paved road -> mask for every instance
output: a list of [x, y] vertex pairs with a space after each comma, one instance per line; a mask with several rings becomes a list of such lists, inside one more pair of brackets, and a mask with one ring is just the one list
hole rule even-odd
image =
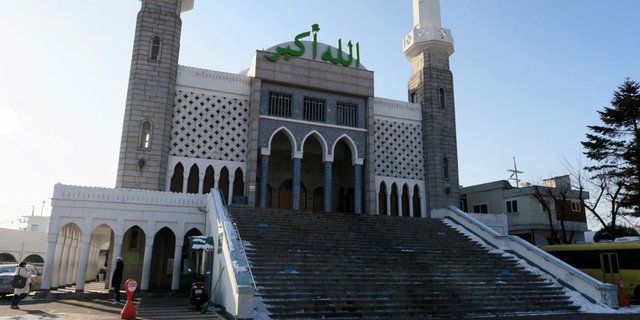
[[[52, 291], [49, 295], [37, 295], [33, 293], [20, 303], [21, 310], [10, 310], [11, 295], [0, 300], [0, 319], [24, 319], [28, 320], [35, 319], [51, 319], [92, 320], [121, 319], [121, 312], [125, 304], [113, 304], [103, 282], [86, 283], [84, 290], [85, 294], [75, 294], [75, 286]], [[160, 298], [151, 296], [137, 298], [134, 302], [137, 318], [141, 320], [162, 319], [225, 319], [215, 313], [201, 314], [192, 310], [188, 297], [164, 297]]]
[[[29, 298], [20, 303], [21, 310], [10, 310], [10, 297], [0, 300], [0, 319], [58, 319], [85, 320], [90, 319], [94, 320], [119, 319], [124, 304], [114, 304], [106, 297], [88, 300], [80, 299], [37, 299]], [[178, 298], [160, 298], [148, 297], [135, 302], [137, 318], [141, 320], [162, 319], [225, 319], [216, 313], [201, 314], [191, 310], [188, 299], [184, 297]]]
[[[34, 298], [33, 294], [21, 303], [21, 310], [14, 310], [10, 309], [11, 296], [0, 300], [0, 320], [17, 319], [47, 319], [94, 320], [119, 319], [123, 304], [113, 305], [102, 283], [90, 283], [85, 288], [86, 295], [76, 297], [73, 293], [75, 288], [62, 289], [54, 292], [54, 298]], [[164, 319], [214, 319], [221, 320], [225, 318], [215, 313], [201, 314], [192, 310], [187, 297], [161, 297], [148, 296], [137, 299], [135, 303], [137, 314], [137, 319], [143, 320]], [[568, 319], [587, 320], [640, 320], [640, 306], [636, 305], [629, 309], [621, 309], [627, 312], [636, 312], [632, 314], [587, 314], [583, 313], [568, 315], [524, 316], [516, 317], [501, 317], [500, 320], [510, 319], [525, 320], [564, 320]]]

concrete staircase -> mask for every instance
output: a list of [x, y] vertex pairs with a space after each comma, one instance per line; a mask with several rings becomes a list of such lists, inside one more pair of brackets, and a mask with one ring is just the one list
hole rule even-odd
[[247, 251], [247, 255], [259, 290], [256, 295], [266, 306], [273, 319], [314, 319], [329, 318], [352, 319], [389, 319], [464, 318], [545, 313], [571, 313], [580, 308], [571, 303], [561, 288], [525, 270], [513, 259], [489, 252], [439, 220], [431, 219], [344, 214], [299, 213], [238, 207], [231, 207], [230, 211]]

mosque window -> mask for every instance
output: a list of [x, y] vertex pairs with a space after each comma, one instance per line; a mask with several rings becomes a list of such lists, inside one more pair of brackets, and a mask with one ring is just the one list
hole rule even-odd
[[161, 47], [161, 40], [160, 36], [154, 36], [152, 40], [151, 52], [150, 56], [150, 60], [155, 61], [159, 60], [160, 51]]
[[445, 108], [445, 93], [443, 88], [439, 88], [438, 91], [438, 95], [439, 107], [441, 108]]
[[305, 97], [304, 100], [303, 119], [309, 121], [324, 122], [325, 120], [325, 100], [311, 98]]
[[148, 121], [144, 121], [141, 126], [141, 130], [139, 142], [139, 148], [142, 149], [149, 149], [150, 147], [151, 126], [151, 123]]
[[442, 161], [443, 179], [445, 180], [449, 180], [449, 164], [448, 157], [444, 156], [446, 157], [442, 157]]
[[269, 97], [269, 107], [268, 114], [271, 115], [281, 117], [291, 117], [291, 107], [292, 95], [288, 94], [274, 92], [270, 92]]
[[337, 105], [337, 124], [343, 126], [357, 127], [358, 123], [357, 114], [357, 105], [350, 103], [343, 103], [339, 102]]

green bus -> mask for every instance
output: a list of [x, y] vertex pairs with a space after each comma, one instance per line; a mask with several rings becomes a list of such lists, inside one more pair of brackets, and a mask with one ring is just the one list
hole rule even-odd
[[627, 297], [632, 297], [635, 299], [640, 299], [640, 240], [634, 241], [616, 242], [555, 245], [543, 246], [542, 249], [561, 260], [574, 267], [605, 283], [610, 283], [615, 285], [618, 280], [622, 280], [624, 285], [624, 292]]

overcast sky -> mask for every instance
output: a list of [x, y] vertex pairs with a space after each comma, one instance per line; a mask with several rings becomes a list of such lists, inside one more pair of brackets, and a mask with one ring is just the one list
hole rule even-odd
[[[581, 153], [580, 141], [584, 139], [587, 125], [598, 123], [597, 111], [608, 105], [614, 91], [628, 77], [640, 81], [640, 0], [441, 0], [443, 26], [451, 29], [456, 50], [451, 58], [456, 106], [460, 183], [465, 186], [508, 178], [515, 156], [524, 181], [538, 183], [545, 178], [564, 174], [563, 159], [575, 164]], [[16, 227], [10, 223], [23, 215], [50, 213], [49, 205], [55, 183], [89, 186], [114, 187], [136, 15], [140, 7], [139, 0], [4, 0], [0, 12], [0, 169], [0, 227]], [[317, 1], [295, 0], [264, 1], [256, 0], [196, 0], [194, 11], [184, 12], [180, 64], [235, 73], [249, 67], [254, 51], [289, 41], [315, 23], [320, 24], [319, 41], [335, 45], [338, 39], [360, 43], [361, 63], [375, 72], [375, 96], [406, 101], [410, 66], [402, 52], [402, 39], [412, 28], [412, 0], [329, 0]]]

